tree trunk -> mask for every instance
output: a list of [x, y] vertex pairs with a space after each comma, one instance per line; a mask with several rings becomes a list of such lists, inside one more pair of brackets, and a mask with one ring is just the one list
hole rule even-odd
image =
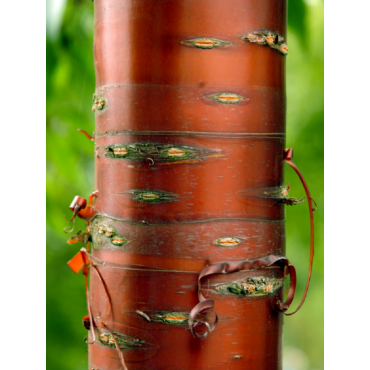
[[[232, 1], [210, 0], [95, 0], [95, 47], [96, 87], [93, 107], [96, 119], [95, 147], [96, 163], [96, 214], [89, 225], [92, 242], [92, 255], [87, 254], [91, 264], [89, 305], [91, 305], [89, 343], [89, 369], [109, 370], [124, 368], [131, 370], [164, 369], [172, 370], [231, 369], [267, 370], [282, 369], [282, 313], [288, 306], [281, 306], [286, 265], [291, 275], [294, 270], [285, 258], [285, 203], [294, 204], [284, 183], [285, 106], [286, 0], [236, 0]], [[292, 283], [288, 301], [292, 299]]]

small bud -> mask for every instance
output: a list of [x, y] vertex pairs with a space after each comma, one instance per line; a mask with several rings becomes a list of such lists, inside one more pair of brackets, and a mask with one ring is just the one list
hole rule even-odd
[[281, 44], [279, 48], [279, 50], [283, 55], [287, 55], [289, 50], [288, 47], [288, 45], [286, 44]]
[[244, 39], [249, 42], [257, 42], [257, 35], [256, 35], [252, 33], [251, 33], [247, 35]]
[[283, 198], [287, 199], [289, 195], [289, 191], [290, 187], [289, 185], [287, 186], [282, 188], [282, 193], [281, 193], [283, 197]]
[[277, 41], [278, 44], [283, 44], [284, 42], [285, 41], [283, 36], [279, 35], [278, 36], [278, 41], [277, 39], [278, 43]]
[[275, 44], [278, 37], [277, 35], [269, 34], [268, 35], [265, 39], [268, 45], [272, 45]]
[[272, 293], [273, 289], [273, 285], [271, 284], [267, 285], [266, 286], [263, 291], [263, 292], [268, 293]]
[[107, 226], [105, 234], [108, 237], [110, 237], [116, 234], [116, 230], [115, 227], [111, 226]]
[[105, 234], [106, 232], [106, 226], [104, 225], [99, 225], [98, 228], [98, 233], [101, 234]]
[[265, 37], [262, 35], [257, 35], [257, 44], [261, 45], [265, 45], [266, 43]]
[[96, 97], [94, 94], [93, 97], [93, 102], [92, 111], [98, 110], [102, 110], [104, 107], [106, 102], [104, 98], [102, 97]]
[[242, 40], [249, 42], [254, 42], [260, 45], [264, 45], [277, 50], [284, 55], [288, 55], [288, 45], [284, 43], [284, 37], [278, 33], [270, 30], [261, 30], [259, 31], [255, 31], [252, 33], [250, 33], [246, 36], [242, 37]]

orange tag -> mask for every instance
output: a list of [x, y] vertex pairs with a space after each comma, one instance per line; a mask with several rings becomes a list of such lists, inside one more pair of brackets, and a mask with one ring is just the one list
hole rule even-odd
[[80, 251], [68, 262], [67, 263], [72, 270], [73, 272], [77, 274], [82, 268], [82, 267], [88, 263], [89, 263], [89, 261], [85, 253], [84, 253]]

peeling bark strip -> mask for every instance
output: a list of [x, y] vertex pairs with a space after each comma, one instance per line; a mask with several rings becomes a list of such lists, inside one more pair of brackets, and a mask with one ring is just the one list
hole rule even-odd
[[[200, 272], [198, 279], [198, 296], [199, 302], [191, 311], [189, 315], [189, 328], [194, 336], [195, 338], [203, 340], [207, 338], [210, 333], [216, 328], [218, 321], [218, 317], [214, 309], [214, 298], [205, 298], [202, 292], [202, 286], [201, 282], [202, 278], [212, 275], [219, 274], [226, 274], [240, 272], [244, 270], [253, 270], [266, 268], [270, 268], [274, 266], [279, 266], [284, 272], [285, 268], [290, 277], [290, 283], [286, 301], [282, 305], [279, 295], [276, 295], [273, 308], [279, 312], [286, 312], [291, 304], [295, 294], [296, 282], [296, 273], [295, 268], [286, 257], [279, 255], [269, 255], [269, 256], [249, 261], [220, 262], [206, 265]], [[208, 311], [212, 311], [214, 315], [214, 319], [211, 323], [204, 326], [204, 322], [197, 319], [198, 315], [203, 314]], [[204, 330], [198, 331], [199, 327], [203, 327]]]
[[228, 46], [232, 45], [231, 43], [224, 41], [212, 38], [196, 38], [189, 40], [181, 41], [181, 43], [189, 46], [193, 46], [197, 48], [206, 49], [211, 49], [216, 48], [222, 46]]
[[182, 161], [195, 159], [200, 160], [206, 159], [208, 157], [222, 156], [220, 151], [194, 147], [168, 144], [150, 143], [137, 143], [133, 144], [112, 144], [104, 148], [105, 157], [110, 158], [132, 160], [141, 161], [150, 160], [161, 163]]
[[227, 92], [221, 92], [223, 93], [219, 93], [207, 96], [206, 97], [207, 100], [213, 100], [220, 103], [225, 104], [237, 104], [241, 102], [244, 102], [250, 100], [245, 97], [235, 93]]
[[284, 280], [282, 279], [267, 279], [263, 277], [255, 277], [236, 281], [228, 284], [219, 284], [215, 287], [217, 291], [222, 294], [230, 294], [246, 296], [261, 296], [265, 295], [274, 294], [283, 286]]
[[269, 46], [270, 48], [278, 50], [282, 55], [287, 55], [289, 50], [288, 45], [284, 42], [284, 38], [278, 33], [273, 31], [267, 30], [262, 30], [260, 31], [255, 31], [246, 35], [242, 37], [242, 40], [253, 43], [257, 43], [258, 45], [262, 45]]
[[175, 194], [167, 192], [165, 192], [157, 190], [152, 190], [148, 189], [150, 190], [132, 190], [127, 193], [132, 194], [132, 198], [137, 201], [147, 203], [154, 203], [152, 204], [161, 203], [172, 202], [177, 200], [178, 196]]
[[[132, 350], [142, 348], [143, 346], [147, 346], [149, 345], [145, 342], [137, 338], [131, 337], [130, 336], [115, 332], [112, 332], [117, 341], [119, 345], [120, 349], [127, 350]], [[102, 331], [99, 335], [99, 340], [101, 345], [109, 347], [114, 348], [115, 348], [115, 342], [111, 334], [107, 332]]]
[[239, 238], [231, 237], [223, 237], [214, 241], [214, 244], [221, 247], [235, 247], [241, 244], [241, 240], [237, 239]]
[[104, 107], [106, 103], [106, 100], [102, 97], [104, 96], [96, 96], [94, 93], [93, 97], [92, 101], [93, 101], [92, 111], [94, 112], [96, 110], [102, 110]]

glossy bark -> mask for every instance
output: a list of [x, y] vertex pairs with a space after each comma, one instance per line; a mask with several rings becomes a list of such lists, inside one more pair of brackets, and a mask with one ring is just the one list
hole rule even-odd
[[[281, 287], [271, 294], [259, 295], [222, 294], [217, 286], [251, 278], [284, 279], [284, 272], [280, 267], [213, 276], [203, 281], [204, 295], [214, 298], [220, 324], [205, 341], [196, 340], [183, 323], [148, 319], [178, 313], [188, 314], [197, 303], [197, 280], [200, 270], [209, 263], [260, 258], [272, 254], [285, 254], [285, 219], [284, 206], [276, 194], [284, 184], [285, 104], [285, 57], [275, 49], [241, 40], [247, 33], [262, 29], [272, 30], [286, 37], [286, 0], [186, 0], [95, 0], [95, 38], [96, 96], [104, 99], [104, 108], [96, 110], [96, 188], [99, 192], [96, 202], [97, 217], [92, 221], [93, 254], [105, 261], [117, 264], [117, 268], [100, 266], [99, 270], [112, 302], [113, 312], [108, 311], [103, 287], [95, 272], [91, 273], [90, 292], [93, 317], [103, 317], [108, 313], [106, 324], [111, 330], [140, 340], [142, 345], [134, 349], [122, 349], [128, 370], [163, 369], [167, 370], [234, 369], [266, 370], [281, 369], [282, 330], [283, 316], [272, 309], [272, 301], [283, 294]], [[122, 368], [116, 350], [97, 342], [89, 345], [89, 369], [109, 370]], [[205, 50], [183, 43], [196, 38], [213, 38], [230, 44]], [[233, 104], [215, 98], [222, 92], [240, 101]], [[123, 240], [120, 246], [105, 231], [110, 228]]]

